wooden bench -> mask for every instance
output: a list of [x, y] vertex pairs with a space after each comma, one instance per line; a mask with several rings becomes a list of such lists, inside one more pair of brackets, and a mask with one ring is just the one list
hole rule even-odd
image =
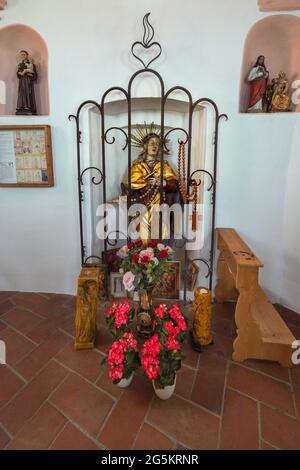
[[233, 229], [219, 228], [217, 232], [218, 238], [218, 248], [220, 252], [218, 263], [218, 281], [215, 291], [215, 298], [218, 303], [229, 301], [237, 301], [235, 312], [235, 320], [237, 327], [237, 337], [234, 342], [233, 360], [240, 362], [250, 358], [277, 361], [283, 366], [292, 367], [291, 357], [293, 352], [291, 345], [295, 340], [293, 335], [259, 285], [259, 269], [263, 267], [263, 263], [261, 262]]

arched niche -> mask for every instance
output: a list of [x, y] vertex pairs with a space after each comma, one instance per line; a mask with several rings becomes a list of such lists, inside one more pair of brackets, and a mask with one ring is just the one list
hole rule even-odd
[[[239, 112], [246, 112], [248, 106], [249, 94], [249, 85], [247, 78], [249, 71], [256, 61], [259, 55], [265, 55], [265, 64], [270, 73], [270, 79], [276, 77], [281, 70], [285, 71], [290, 85], [296, 80], [300, 80], [300, 56], [299, 52], [300, 36], [300, 20], [299, 16], [284, 14], [270, 16], [259, 21], [252, 27], [247, 36], [244, 47], [244, 53], [241, 74], [240, 99], [239, 108]], [[291, 103], [291, 111], [300, 112], [300, 104], [295, 104]], [[289, 93], [290, 98], [294, 91], [291, 87]]]
[[17, 58], [19, 51], [23, 49], [28, 51], [33, 58], [37, 67], [38, 79], [35, 85], [35, 93], [37, 105], [37, 111], [38, 115], [49, 115], [49, 109], [48, 72], [48, 50], [45, 42], [38, 32], [28, 26], [20, 24], [6, 26], [0, 30], [0, 81], [4, 82], [6, 91], [5, 99], [0, 100], [0, 115], [15, 115], [17, 101], [18, 87], [18, 79], [16, 73], [18, 62]]
[[[106, 144], [106, 199], [108, 204], [112, 204], [119, 210], [117, 201], [121, 191], [121, 183], [126, 176], [128, 167], [127, 150], [121, 150], [125, 143], [123, 134], [119, 131], [111, 131], [107, 137], [111, 143], [115, 137], [115, 141], [112, 145]], [[203, 105], [197, 105], [194, 112], [191, 169], [191, 173], [198, 168], [205, 168], [212, 172], [213, 156], [210, 152], [210, 145], [211, 139], [207, 139], [207, 135], [213, 135], [214, 129], [210, 110]], [[88, 105], [83, 111], [81, 116], [80, 125], [82, 142], [81, 147], [81, 157], [84, 167], [96, 167], [103, 170], [102, 160], [101, 141], [99, 130], [101, 126], [101, 119], [98, 109], [92, 105]], [[99, 221], [99, 216], [95, 216], [99, 205], [103, 203], [103, 197], [101, 187], [90, 184], [91, 175], [85, 174], [83, 228], [87, 253], [101, 253], [103, 249], [103, 242], [96, 237], [96, 227]], [[141, 96], [132, 98], [131, 102], [132, 130], [138, 125], [154, 122], [159, 128], [161, 116], [161, 98]], [[189, 103], [182, 98], [168, 98], [165, 107], [165, 133], [172, 129], [180, 127], [187, 128], [188, 122]], [[105, 130], [117, 125], [128, 134], [128, 105], [125, 99], [115, 99], [105, 102]], [[202, 238], [209, 239], [208, 231], [210, 226], [211, 194], [205, 190], [203, 184], [199, 192], [200, 202], [204, 204], [202, 217], [206, 222]], [[170, 154], [165, 158], [177, 173], [178, 167], [178, 138], [184, 139], [186, 137], [180, 132], [174, 132], [168, 143]], [[132, 147], [132, 162], [138, 158], [138, 149]], [[98, 182], [99, 177], [98, 172], [91, 173]]]

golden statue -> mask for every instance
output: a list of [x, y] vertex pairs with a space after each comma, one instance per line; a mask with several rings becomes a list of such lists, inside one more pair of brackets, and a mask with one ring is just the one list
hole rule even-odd
[[96, 318], [99, 289], [99, 268], [82, 268], [78, 281], [77, 300], [77, 306], [75, 322], [76, 332], [75, 349], [93, 349], [95, 345], [96, 334], [97, 330], [96, 323]]
[[273, 88], [273, 94], [271, 102], [271, 112], [283, 112], [288, 111], [289, 106], [290, 102], [290, 99], [287, 94], [289, 87], [289, 83], [284, 72], [281, 71], [278, 76], [278, 77], [274, 79]]
[[[169, 163], [165, 161], [163, 163], [163, 169], [161, 169], [160, 155], [163, 150], [163, 145], [160, 134], [154, 124], [152, 123], [150, 127], [139, 127], [131, 137], [133, 145], [140, 148], [139, 158], [133, 162], [131, 170], [131, 185], [132, 193], [131, 202], [146, 205], [147, 211], [143, 217], [139, 225], [140, 237], [143, 240], [151, 240], [151, 225], [153, 218], [154, 206], [160, 204], [160, 189], [161, 171], [163, 171], [163, 202], [169, 205], [176, 203], [180, 203], [180, 197], [178, 189], [178, 178]], [[122, 184], [123, 194], [128, 194], [128, 178]], [[162, 239], [166, 239], [170, 238], [170, 234], [163, 225]]]
[[210, 290], [206, 288], [202, 287], [198, 287], [194, 293], [193, 312], [194, 316], [193, 321], [193, 340], [196, 345], [205, 346], [211, 344], [213, 341], [213, 337], [211, 331], [212, 298]]

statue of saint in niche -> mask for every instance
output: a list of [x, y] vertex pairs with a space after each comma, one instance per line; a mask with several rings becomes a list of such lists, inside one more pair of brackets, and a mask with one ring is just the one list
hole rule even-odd
[[[163, 171], [163, 202], [169, 205], [182, 202], [179, 191], [178, 177], [168, 162], [163, 161], [163, 168], [161, 168], [160, 154], [163, 150], [163, 145], [159, 131], [153, 123], [149, 126], [139, 126], [131, 137], [133, 146], [140, 148], [139, 159], [133, 162], [131, 169], [131, 203], [142, 204], [147, 207], [147, 211], [144, 215], [138, 227], [141, 239], [145, 241], [153, 238], [151, 235], [154, 206], [160, 204], [160, 191], [161, 171]], [[162, 240], [169, 240], [172, 236], [172, 225], [170, 234], [169, 228], [162, 226]], [[123, 196], [128, 194], [128, 178], [121, 184]]]
[[248, 81], [250, 84], [250, 95], [248, 107], [248, 112], [258, 113], [264, 111], [265, 103], [265, 94], [267, 87], [269, 73], [265, 65], [265, 57], [261, 55], [257, 59], [256, 63], [251, 69], [248, 76]]
[[37, 74], [36, 67], [33, 60], [29, 55], [27, 51], [23, 50], [20, 53], [21, 62], [18, 64], [17, 75], [19, 80], [18, 97], [16, 113], [18, 115], [36, 115], [37, 113], [35, 96], [34, 89], [34, 83], [37, 79]]
[[271, 104], [271, 112], [284, 112], [289, 111], [290, 99], [288, 95], [289, 83], [284, 72], [281, 71], [278, 75], [273, 81], [273, 94]]

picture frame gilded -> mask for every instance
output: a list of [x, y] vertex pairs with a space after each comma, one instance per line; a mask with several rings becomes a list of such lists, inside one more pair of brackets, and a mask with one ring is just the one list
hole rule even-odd
[[153, 298], [157, 299], [166, 300], [179, 300], [180, 296], [181, 267], [180, 261], [167, 261], [166, 263], [168, 266], [168, 272], [164, 273], [162, 277], [163, 285], [154, 289], [153, 294]]
[[0, 125], [0, 187], [40, 188], [54, 186], [53, 164], [51, 134], [51, 127], [47, 125]]

